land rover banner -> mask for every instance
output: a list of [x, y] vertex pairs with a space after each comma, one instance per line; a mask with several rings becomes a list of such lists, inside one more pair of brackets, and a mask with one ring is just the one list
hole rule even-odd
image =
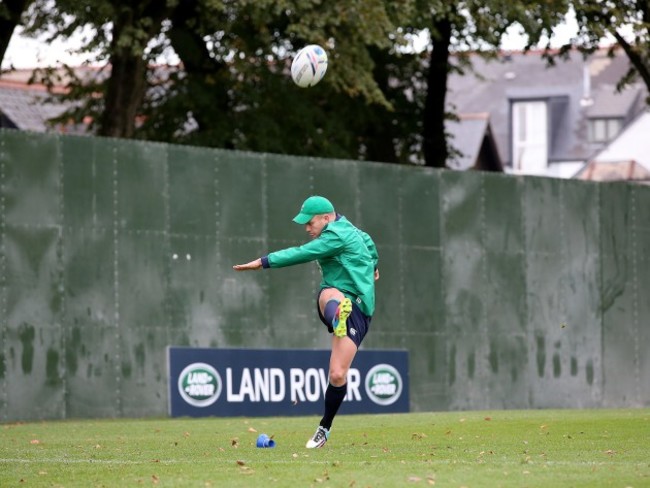
[[[278, 416], [322, 414], [324, 394], [328, 384], [329, 350], [271, 350], [168, 347], [169, 398], [169, 415], [174, 416]], [[348, 375], [347, 395], [341, 408], [340, 413], [389, 413], [409, 411], [408, 356], [406, 351], [390, 350], [358, 351]]]

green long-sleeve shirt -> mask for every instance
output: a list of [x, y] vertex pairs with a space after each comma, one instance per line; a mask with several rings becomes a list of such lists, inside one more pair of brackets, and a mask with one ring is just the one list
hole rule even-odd
[[372, 316], [375, 308], [375, 284], [374, 276], [378, 261], [378, 255], [375, 244], [369, 235], [357, 228], [344, 217], [340, 215], [335, 221], [331, 222], [324, 227], [319, 237], [303, 245], [273, 252], [262, 258], [264, 267], [279, 268], [313, 261], [317, 261], [322, 273], [321, 289], [331, 287], [336, 288], [349, 298], [357, 303], [362, 312], [368, 316]]

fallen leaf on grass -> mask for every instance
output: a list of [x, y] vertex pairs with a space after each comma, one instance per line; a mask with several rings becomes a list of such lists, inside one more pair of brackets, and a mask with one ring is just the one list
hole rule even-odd
[[607, 450], [603, 453], [610, 455], [612, 455], [616, 454], [616, 451], [609, 449], [611, 450]]
[[329, 475], [327, 471], [325, 471], [322, 477], [316, 478], [313, 480], [317, 483], [321, 483], [329, 481], [330, 479]]
[[255, 433], [258, 431], [252, 427], [251, 426], [248, 430], [248, 432]]
[[156, 475], [152, 475], [152, 483], [154, 484], [158, 484], [160, 480], [158, 476]]
[[238, 446], [238, 438], [234, 438], [232, 439], [231, 440], [231, 446], [235, 448], [239, 447]]
[[40, 440], [36, 439], [34, 439], [30, 441], [30, 444], [35, 444], [33, 445], [40, 444]]
[[415, 476], [412, 476], [408, 477], [407, 481], [412, 482], [418, 482], [422, 481], [422, 478]]
[[237, 460], [236, 463], [240, 466], [244, 466], [245, 464], [245, 462], [241, 460]]

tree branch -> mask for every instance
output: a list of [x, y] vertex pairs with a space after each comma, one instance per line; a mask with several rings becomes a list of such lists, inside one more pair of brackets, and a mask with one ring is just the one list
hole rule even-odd
[[650, 67], [645, 64], [643, 59], [635, 47], [631, 45], [615, 30], [613, 30], [612, 34], [624, 50], [630, 61], [641, 77], [650, 92]]

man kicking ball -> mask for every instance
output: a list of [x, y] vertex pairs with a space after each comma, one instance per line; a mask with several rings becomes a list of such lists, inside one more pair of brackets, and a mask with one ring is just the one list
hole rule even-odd
[[302, 245], [276, 251], [248, 263], [232, 266], [237, 271], [256, 270], [264, 268], [279, 268], [313, 261], [317, 261], [321, 270], [322, 278], [317, 297], [317, 308], [320, 320], [327, 326], [329, 333], [333, 333], [329, 369], [329, 383], [325, 395], [324, 414], [314, 435], [306, 444], [306, 448], [320, 448], [327, 442], [334, 418], [347, 393], [347, 374], [358, 349], [369, 328], [375, 305], [375, 280], [379, 279], [377, 249], [370, 236], [356, 227], [342, 215], [336, 213], [332, 202], [321, 196], [311, 196], [304, 201], [300, 211], [292, 221], [304, 226], [312, 240]]

